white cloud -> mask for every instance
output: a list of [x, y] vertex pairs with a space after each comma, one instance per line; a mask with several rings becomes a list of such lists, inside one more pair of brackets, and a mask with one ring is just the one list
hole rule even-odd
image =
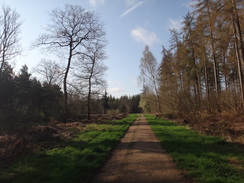
[[156, 43], [160, 41], [159, 40], [157, 36], [154, 32], [150, 32], [145, 29], [141, 27], [134, 29], [131, 31], [131, 36], [139, 42], [145, 43], [146, 45], [151, 46]]
[[[122, 18], [127, 15], [133, 11], [141, 5], [143, 4], [143, 1], [139, 1], [139, 2], [135, 4], [135, 5], [128, 9], [123, 13], [120, 15], [120, 18]], [[128, 3], [132, 3], [132, 1], [129, 2], [128, 0]]]
[[182, 20], [181, 19], [179, 20], [174, 20], [170, 18], [169, 19], [169, 29], [172, 29], [170, 30], [175, 29], [179, 31], [181, 29], [182, 25]]
[[124, 92], [124, 90], [120, 88], [116, 87], [114, 88], [109, 88], [108, 91], [110, 93], [119, 93]]
[[100, 4], [102, 4], [106, 1], [104, 0], [89, 0], [89, 4], [94, 7]]

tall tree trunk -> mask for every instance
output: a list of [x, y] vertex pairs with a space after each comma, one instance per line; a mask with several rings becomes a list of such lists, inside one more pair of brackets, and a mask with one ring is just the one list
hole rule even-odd
[[68, 62], [65, 73], [64, 78], [63, 84], [64, 90], [64, 120], [63, 118], [64, 122], [67, 122], [67, 120], [69, 117], [68, 101], [67, 83], [67, 79], [71, 63], [72, 57], [72, 45], [73, 45], [71, 41], [70, 46], [70, 48]]
[[239, 17], [236, 6], [236, 1], [234, 0], [232, 0], [233, 10], [233, 17], [234, 25], [236, 29], [236, 34], [238, 41], [238, 43], [240, 47], [240, 51], [241, 55], [239, 56], [241, 56], [242, 66], [244, 65], [244, 47], [241, 28]]
[[218, 99], [220, 91], [219, 85], [220, 87], [219, 81], [218, 66], [216, 55], [216, 49], [214, 43], [213, 33], [211, 25], [209, 25], [210, 31], [211, 40], [211, 44], [213, 55], [212, 54], [213, 58], [213, 65], [214, 75], [215, 91]]
[[[182, 75], [180, 60], [181, 60], [180, 55], [179, 48], [180, 50], [179, 46], [177, 46], [177, 60], [179, 65], [178, 66], [178, 75], [179, 81], [180, 91], [183, 91], [183, 86], [184, 86], [182, 77], [183, 73]], [[177, 45], [179, 44], [177, 41]]]
[[238, 68], [239, 79], [240, 87], [241, 97], [242, 109], [244, 109], [244, 93], [243, 89], [244, 83], [243, 75], [244, 57], [244, 47], [243, 42], [241, 29], [239, 17], [236, 6], [236, 2], [235, 0], [231, 0], [232, 4], [233, 16], [233, 25], [235, 40], [235, 44], [237, 60]]
[[160, 99], [158, 92], [158, 90], [156, 94], [157, 104], [157, 108], [159, 112], [160, 114], [161, 112]]
[[208, 76], [207, 61], [205, 57], [204, 62], [204, 77], [205, 83], [206, 87], [205, 85], [206, 89], [205, 87], [206, 90], [207, 104], [208, 109], [210, 110], [210, 102], [209, 89]]
[[197, 73], [197, 66], [196, 62], [195, 51], [193, 46], [193, 42], [192, 45], [192, 49], [191, 47], [192, 56], [192, 60], [193, 68], [195, 69], [194, 72], [194, 77], [193, 75], [194, 81], [194, 91], [196, 100], [197, 106], [200, 106], [200, 97], [201, 99], [200, 94], [199, 80], [198, 77], [199, 77]]
[[[214, 77], [215, 90], [217, 98], [217, 99], [219, 98], [220, 88], [219, 76], [218, 69], [218, 65], [216, 55], [216, 50], [214, 41], [213, 32], [213, 26], [209, 23], [210, 37], [211, 46], [212, 50], [213, 63]], [[207, 1], [207, 6], [208, 20], [210, 21], [211, 19], [210, 15], [211, 15], [209, 4], [209, 1]]]
[[[243, 87], [244, 83], [243, 78], [243, 72], [241, 66], [242, 65], [241, 61], [240, 54], [237, 41], [235, 41], [236, 59], [237, 58], [238, 74], [239, 79], [240, 91], [241, 95], [240, 97], [241, 101], [242, 109], [244, 108], [244, 98]], [[235, 36], [236, 38], [236, 35]]]
[[214, 38], [211, 38], [211, 45], [213, 53], [213, 65], [214, 75], [215, 91], [218, 99], [220, 91], [219, 87], [219, 83], [218, 70], [218, 66], [216, 56], [216, 50], [212, 39]]
[[227, 77], [226, 64], [226, 49], [223, 54], [223, 60], [224, 74], [224, 78], [225, 86], [225, 90], [228, 90]]
[[88, 94], [87, 103], [87, 119], [90, 120], [91, 118], [91, 111], [90, 107], [91, 101], [91, 78], [89, 78]]
[[209, 94], [210, 96], [209, 85], [209, 81], [208, 83], [209, 79], [208, 81], [209, 77], [208, 70], [208, 66], [206, 52], [205, 45], [203, 45], [203, 54], [204, 70], [204, 76], [205, 88], [206, 92], [207, 102], [208, 109], [210, 109], [210, 98]]
[[153, 77], [154, 81], [153, 80], [154, 86], [154, 88], [156, 96], [157, 108], [158, 112], [161, 113], [160, 99], [159, 94], [158, 88], [156, 83], [156, 79], [157, 78]]
[[92, 61], [92, 66], [90, 74], [88, 80], [88, 91], [87, 106], [87, 119], [90, 120], [91, 118], [91, 91], [92, 85], [91, 81], [93, 74], [96, 60], [95, 56], [94, 58], [90, 57], [90, 58]]
[[0, 74], [1, 76], [4, 66], [5, 62], [5, 58], [3, 53], [2, 63], [1, 64], [0, 70]]

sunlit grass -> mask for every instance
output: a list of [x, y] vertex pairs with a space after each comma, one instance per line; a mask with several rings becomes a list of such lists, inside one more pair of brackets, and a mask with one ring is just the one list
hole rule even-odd
[[[169, 121], [157, 118], [151, 115], [146, 115], [148, 121], [151, 127], [161, 141], [163, 146], [169, 153], [173, 158], [179, 168], [186, 170], [192, 178], [198, 182], [203, 183], [244, 183], [244, 151], [243, 146], [226, 142], [223, 138], [219, 137], [199, 135], [196, 131], [192, 130], [187, 127], [178, 126], [174, 123]], [[235, 163], [233, 163], [229, 160], [234, 160]]]
[[100, 124], [91, 123], [80, 129], [80, 133], [76, 137], [69, 141], [63, 143], [63, 147], [59, 147], [46, 150], [40, 153], [34, 154], [23, 159], [14, 164], [6, 170], [2, 170], [0, 173], [0, 182], [27, 183], [31, 182], [40, 183], [64, 183], [87, 182], [94, 172], [104, 163], [112, 149], [117, 145], [120, 139], [121, 139], [131, 123], [136, 119], [137, 115], [133, 114], [128, 117], [121, 120], [105, 122]]

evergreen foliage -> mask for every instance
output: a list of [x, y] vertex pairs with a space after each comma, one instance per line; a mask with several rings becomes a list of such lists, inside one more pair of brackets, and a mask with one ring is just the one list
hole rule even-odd
[[9, 130], [15, 130], [20, 127], [24, 127], [30, 123], [35, 123], [48, 122], [54, 119], [59, 119], [61, 113], [61, 109], [62, 93], [60, 87], [56, 85], [50, 85], [46, 83], [41, 84], [36, 78], [31, 78], [31, 74], [28, 72], [28, 68], [26, 65], [22, 67], [19, 74], [15, 75], [11, 66], [5, 65], [3, 72], [0, 76], [0, 122], [3, 130], [7, 128]]

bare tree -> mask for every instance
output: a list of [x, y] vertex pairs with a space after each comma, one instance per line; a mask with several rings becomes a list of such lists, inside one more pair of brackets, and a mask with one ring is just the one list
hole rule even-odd
[[35, 69], [36, 72], [44, 77], [44, 82], [46, 82], [50, 85], [57, 84], [59, 85], [60, 84], [62, 79], [60, 78], [62, 77], [64, 73], [61, 68], [58, 64], [51, 60], [42, 59]]
[[88, 120], [90, 120], [91, 110], [91, 103], [92, 95], [101, 93], [99, 92], [100, 88], [105, 88], [106, 83], [104, 79], [104, 74], [107, 69], [103, 62], [106, 58], [106, 54], [104, 49], [106, 45], [105, 42], [97, 41], [90, 45], [85, 52], [81, 55], [80, 56], [77, 65], [76, 63], [77, 69], [77, 74], [75, 75], [83, 87], [88, 88], [87, 95], [87, 116]]
[[159, 101], [159, 86], [158, 69], [158, 65], [156, 60], [152, 53], [150, 51], [148, 46], [145, 46], [145, 48], [143, 52], [143, 57], [141, 58], [140, 65], [140, 73], [139, 80], [142, 85], [150, 88], [153, 90], [156, 97], [157, 105], [157, 112], [161, 112]]
[[93, 41], [98, 40], [104, 39], [105, 33], [103, 30], [103, 25], [100, 21], [99, 17], [92, 12], [86, 11], [80, 6], [76, 5], [65, 5], [65, 8], [63, 10], [58, 8], [53, 10], [50, 14], [51, 18], [51, 22], [47, 25], [46, 32], [48, 32], [39, 37], [34, 45], [35, 46], [43, 46], [50, 51], [58, 52], [59, 51], [66, 55], [67, 64], [64, 76], [63, 84], [64, 94], [64, 113], [65, 111], [64, 121], [66, 121], [68, 117], [68, 108], [67, 104], [68, 100], [67, 84], [67, 80], [69, 72], [73, 58], [82, 53], [89, 43]]
[[5, 63], [10, 60], [14, 58], [18, 55], [20, 54], [19, 38], [20, 30], [22, 23], [20, 20], [20, 16], [16, 11], [11, 9], [10, 7], [3, 5], [2, 7], [2, 11], [0, 15], [0, 65], [0, 74], [1, 74]]

